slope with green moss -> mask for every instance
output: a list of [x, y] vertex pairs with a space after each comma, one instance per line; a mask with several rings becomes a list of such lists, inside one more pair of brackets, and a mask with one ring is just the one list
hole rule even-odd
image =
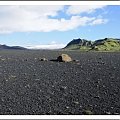
[[79, 39], [81, 38], [77, 39], [73, 39], [71, 42], [70, 41], [64, 49], [71, 50], [76, 50], [87, 51], [91, 49], [91, 45], [94, 44], [92, 42], [84, 39]]
[[93, 45], [92, 46], [92, 50], [99, 51], [120, 51], [120, 40], [115, 39], [111, 38], [106, 38], [101, 41], [102, 42], [95, 41]]
[[76, 39], [72, 40], [69, 44], [68, 42], [67, 46], [63, 49], [68, 50], [73, 50], [88, 51], [120, 51], [120, 39], [110, 38], [104, 38], [106, 39], [102, 39], [94, 41], [94, 42], [83, 39]]

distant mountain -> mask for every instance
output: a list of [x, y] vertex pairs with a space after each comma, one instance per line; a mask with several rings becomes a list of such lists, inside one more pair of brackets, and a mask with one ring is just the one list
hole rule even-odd
[[70, 41], [64, 49], [71, 50], [75, 50], [88, 51], [92, 50], [93, 51], [120, 51], [120, 39], [112, 38], [108, 38], [97, 40], [93, 42], [94, 41], [84, 40], [86, 39], [82, 39], [78, 38], [80, 39], [73, 39], [71, 42]]
[[120, 39], [110, 38], [107, 38], [103, 39], [95, 41], [93, 45], [92, 46], [92, 50], [103, 51], [120, 51]]
[[69, 42], [65, 48], [65, 49], [74, 50], [85, 50], [83, 49], [88, 50], [91, 48], [91, 47], [93, 43], [92, 41], [89, 41], [85, 39], [79, 39], [81, 38], [77, 39], [74, 39], [70, 42]]
[[21, 50], [25, 50], [26, 48], [18, 46], [13, 46], [1, 45], [0, 43], [0, 50], [6, 49], [10, 49]]

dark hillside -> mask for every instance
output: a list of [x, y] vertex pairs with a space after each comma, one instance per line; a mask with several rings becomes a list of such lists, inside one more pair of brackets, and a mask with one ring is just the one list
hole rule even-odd
[[13, 50], [11, 49], [20, 50], [26, 50], [26, 48], [18, 46], [13, 46], [1, 45], [0, 43], [0, 50], [8, 49], [11, 50], [9, 49]]

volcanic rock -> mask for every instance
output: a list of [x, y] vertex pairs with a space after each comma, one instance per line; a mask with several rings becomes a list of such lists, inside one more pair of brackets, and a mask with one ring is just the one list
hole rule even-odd
[[41, 61], [49, 61], [45, 58], [41, 58], [40, 62]]
[[58, 56], [57, 61], [62, 62], [71, 62], [72, 60], [72, 59], [69, 55], [65, 54], [60, 54], [62, 55]]

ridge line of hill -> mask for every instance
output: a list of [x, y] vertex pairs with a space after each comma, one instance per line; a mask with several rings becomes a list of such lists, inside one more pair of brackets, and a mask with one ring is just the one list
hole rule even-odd
[[84, 39], [77, 38], [79, 39], [74, 39], [70, 42], [69, 42], [65, 48], [62, 49], [67, 50], [73, 50], [88, 51], [120, 51], [120, 39], [116, 38], [106, 38], [93, 41]]

